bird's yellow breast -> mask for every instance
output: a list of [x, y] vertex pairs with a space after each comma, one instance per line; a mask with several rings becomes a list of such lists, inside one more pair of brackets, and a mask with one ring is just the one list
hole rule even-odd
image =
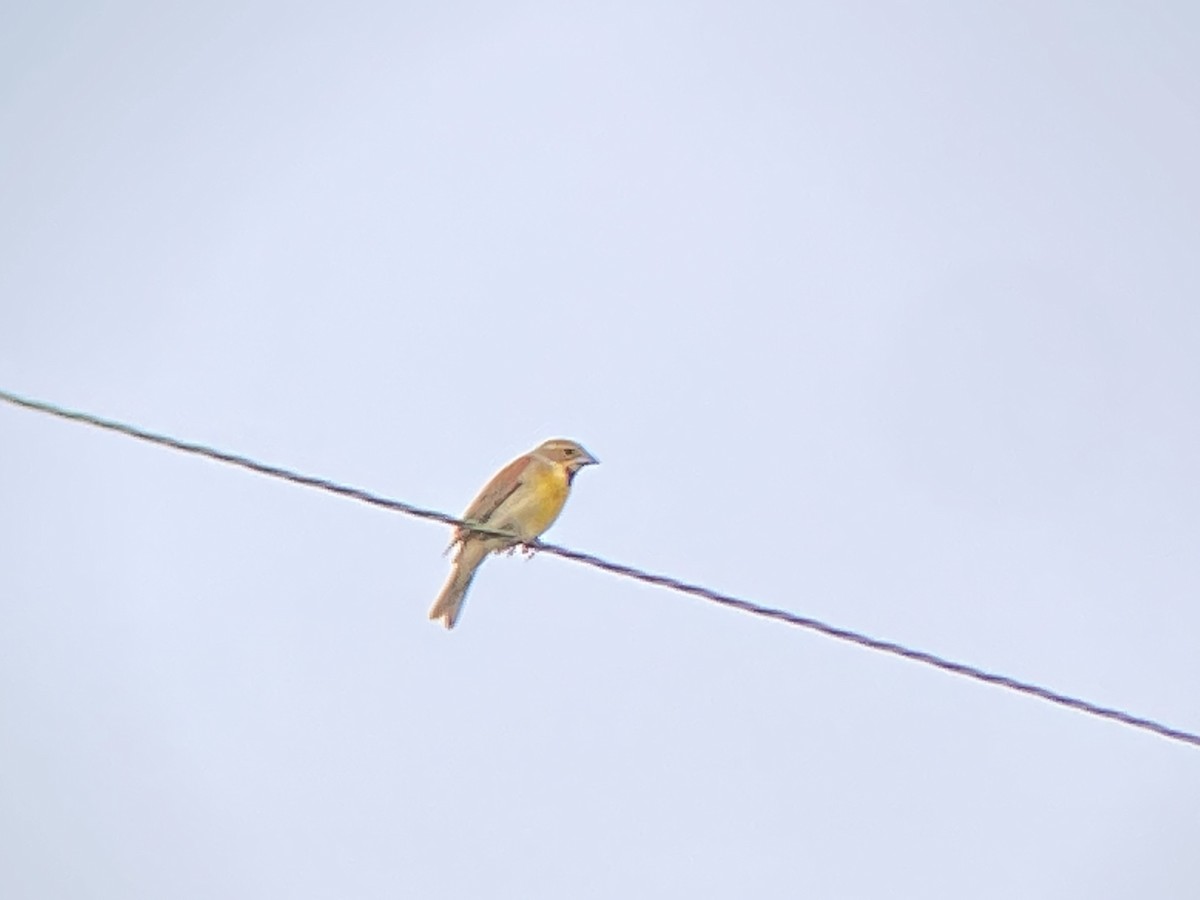
[[530, 539], [537, 537], [551, 526], [562, 510], [569, 492], [569, 481], [565, 471], [561, 466], [542, 463], [527, 475], [519, 495], [512, 498], [515, 502], [508, 518], [514, 528], [523, 538]]

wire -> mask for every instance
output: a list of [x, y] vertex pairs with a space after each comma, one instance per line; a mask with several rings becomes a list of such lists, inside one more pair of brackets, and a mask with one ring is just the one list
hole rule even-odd
[[[1200, 735], [1117, 709], [1104, 706], [1033, 684], [889, 641], [882, 640], [787, 611], [766, 606], [680, 580], [549, 543], [534, 540], [529, 547], [621, 576], [704, 599], [721, 605], [805, 629], [872, 650], [928, 665], [946, 672], [996, 686], [1200, 748]], [[173, 438], [129, 425], [0, 390], [0, 400], [20, 407], [88, 425], [306, 486], [414, 517], [491, 534], [503, 534], [446, 514], [409, 504], [321, 478], [309, 476], [199, 444]]]

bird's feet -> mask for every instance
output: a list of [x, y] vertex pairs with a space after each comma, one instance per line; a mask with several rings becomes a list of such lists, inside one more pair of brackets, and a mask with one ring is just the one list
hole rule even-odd
[[531, 559], [538, 549], [536, 540], [528, 542], [517, 541], [501, 551], [507, 556], [511, 556], [519, 550], [527, 559]]

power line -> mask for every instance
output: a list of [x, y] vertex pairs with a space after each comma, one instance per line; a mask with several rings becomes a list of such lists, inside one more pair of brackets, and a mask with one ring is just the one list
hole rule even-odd
[[[966, 664], [782, 610], [762, 605], [700, 586], [553, 544], [535, 541], [532, 548], [618, 575], [696, 597], [755, 615], [813, 631], [873, 650], [927, 665], [941, 670], [1037, 698], [1084, 713], [1157, 734], [1162, 737], [1200, 747], [1200, 735], [1149, 719]], [[130, 425], [20, 396], [0, 389], [0, 400], [20, 407], [77, 422], [313, 488], [414, 517], [488, 533], [500, 533], [443, 513], [415, 506], [321, 478], [310, 476], [196, 443], [179, 440]]]

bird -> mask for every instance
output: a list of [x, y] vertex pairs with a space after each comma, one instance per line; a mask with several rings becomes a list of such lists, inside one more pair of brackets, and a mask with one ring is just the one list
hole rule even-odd
[[429, 611], [429, 620], [442, 622], [447, 629], [452, 629], [458, 620], [466, 594], [478, 568], [489, 554], [515, 549], [536, 539], [554, 523], [564, 506], [575, 476], [583, 467], [600, 462], [576, 441], [558, 438], [547, 440], [531, 451], [513, 460], [495, 474], [469, 506], [462, 517], [463, 521], [487, 527], [487, 533], [458, 526], [447, 552], [456, 549], [449, 577]]

